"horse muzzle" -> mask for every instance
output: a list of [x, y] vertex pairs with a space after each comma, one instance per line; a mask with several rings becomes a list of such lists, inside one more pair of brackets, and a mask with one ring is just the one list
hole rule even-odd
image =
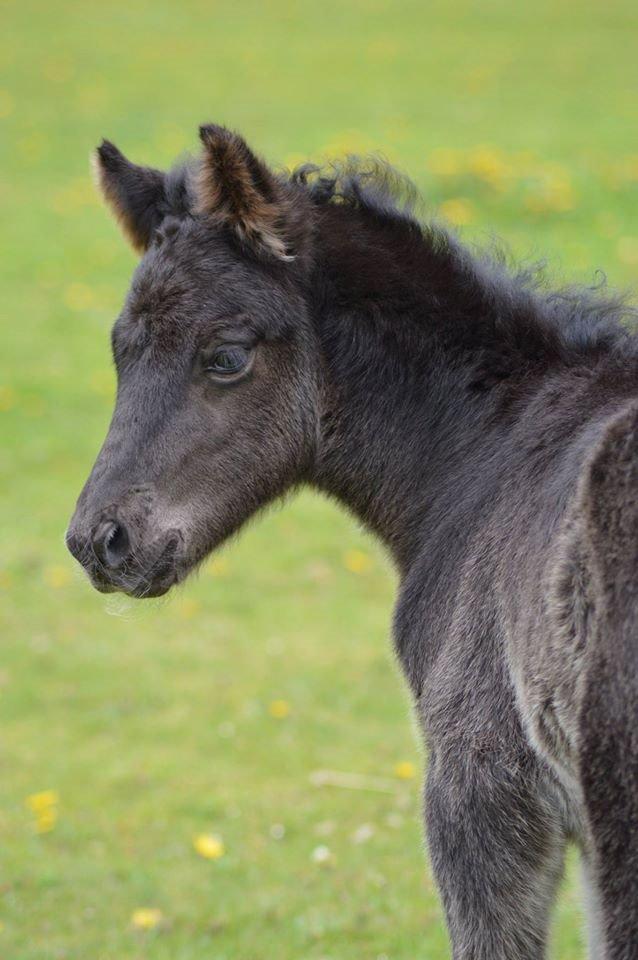
[[86, 571], [93, 586], [100, 592], [107, 593], [119, 591], [139, 599], [161, 596], [180, 579], [180, 556], [183, 546], [183, 537], [179, 530], [171, 529], [161, 534], [150, 535], [150, 517], [143, 523], [135, 516], [128, 518], [120, 511], [113, 509], [105, 512], [88, 524], [75, 515], [66, 536], [66, 544], [70, 552]]

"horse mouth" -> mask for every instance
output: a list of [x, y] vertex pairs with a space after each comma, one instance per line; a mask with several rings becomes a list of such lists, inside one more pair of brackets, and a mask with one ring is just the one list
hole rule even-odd
[[164, 596], [181, 578], [181, 565], [178, 561], [178, 553], [183, 540], [179, 533], [173, 532], [169, 540], [146, 566], [124, 564], [122, 569], [108, 573], [95, 564], [87, 570], [92, 586], [100, 593], [107, 594], [119, 592], [136, 599], [150, 599]]

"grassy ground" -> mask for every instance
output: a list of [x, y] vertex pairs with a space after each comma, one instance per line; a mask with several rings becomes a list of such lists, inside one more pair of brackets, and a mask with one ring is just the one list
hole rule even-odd
[[[418, 756], [407, 701], [387, 640], [394, 577], [380, 551], [336, 508], [308, 494], [260, 521], [169, 601], [138, 606], [94, 595], [75, 573], [61, 543], [65, 524], [108, 421], [113, 389], [107, 334], [135, 261], [94, 199], [85, 158], [103, 134], [139, 160], [161, 165], [195, 143], [196, 124], [213, 119], [239, 127], [269, 158], [290, 162], [327, 153], [380, 149], [412, 174], [429, 199], [474, 238], [500, 233], [520, 256], [547, 254], [562, 275], [583, 278], [602, 265], [614, 283], [628, 283], [638, 270], [637, 27], [635, 0], [459, 3], [375, 0], [284, 3], [115, 0], [109, 4], [4, 0], [0, 13], [0, 176], [3, 333], [1, 381], [0, 672], [0, 955], [7, 960], [231, 960], [413, 960], [448, 956], [440, 911], [424, 859], [419, 818]], [[558, 912], [554, 957], [580, 957], [578, 895], [572, 866]], [[311, 774], [326, 769], [380, 779], [379, 790], [316, 785]]]

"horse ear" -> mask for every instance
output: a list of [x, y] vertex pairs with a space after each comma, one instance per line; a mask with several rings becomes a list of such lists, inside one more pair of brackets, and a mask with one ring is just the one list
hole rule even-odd
[[132, 164], [110, 141], [104, 140], [92, 157], [97, 182], [106, 201], [115, 215], [129, 241], [136, 250], [143, 252], [148, 248], [153, 234], [167, 210], [165, 183], [165, 174], [157, 170]]
[[197, 196], [197, 212], [213, 219], [216, 223], [230, 227], [241, 240], [258, 252], [262, 252], [281, 260], [292, 260], [294, 210], [285, 186], [251, 150], [240, 136], [218, 125], [211, 124], [200, 127], [200, 136], [204, 149], [196, 188]]

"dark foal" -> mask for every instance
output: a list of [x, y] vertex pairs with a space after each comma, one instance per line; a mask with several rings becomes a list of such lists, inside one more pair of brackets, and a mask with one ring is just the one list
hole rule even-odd
[[399, 197], [404, 183], [387, 169], [301, 170], [289, 177], [274, 175], [237, 136], [218, 126], [202, 127], [203, 154], [168, 174], [134, 165], [106, 141], [95, 155], [101, 189], [142, 258], [112, 337], [119, 393], [109, 433], [80, 498], [67, 541], [98, 589], [145, 597], [163, 594], [261, 507], [297, 485], [309, 484], [341, 501], [389, 546], [402, 580], [394, 622], [396, 648], [413, 694], [429, 752], [425, 811], [431, 859], [444, 903], [455, 960], [538, 960], [546, 954], [548, 923], [568, 841], [580, 844], [591, 899], [592, 958], [618, 960], [638, 957], [638, 351], [622, 322], [637, 319], [631, 311], [592, 292], [550, 292], [488, 258], [473, 256], [441, 228], [417, 223]]

